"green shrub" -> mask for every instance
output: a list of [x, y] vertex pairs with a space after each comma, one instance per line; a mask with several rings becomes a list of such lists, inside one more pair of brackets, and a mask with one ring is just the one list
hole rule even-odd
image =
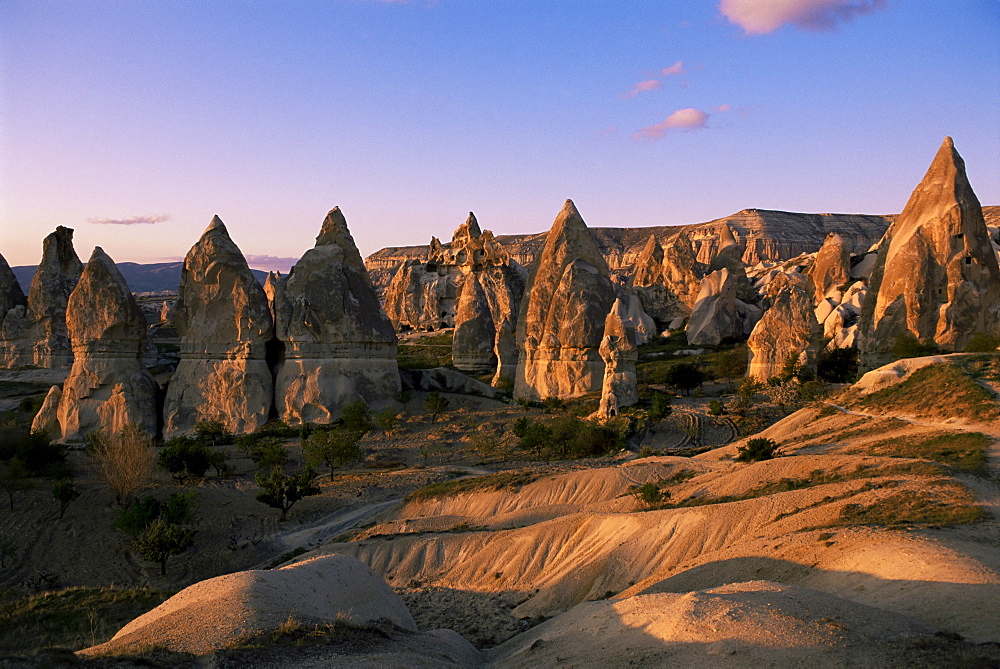
[[1000, 337], [991, 334], [980, 332], [975, 332], [963, 350], [966, 352], [986, 352], [990, 353], [995, 352], [1000, 348]]
[[312, 465], [326, 464], [330, 470], [330, 480], [334, 479], [334, 470], [347, 464], [360, 461], [364, 456], [364, 452], [359, 443], [362, 436], [361, 431], [351, 430], [343, 427], [334, 429], [316, 430], [303, 444], [303, 448], [307, 461]]
[[725, 412], [725, 408], [723, 402], [717, 399], [714, 399], [709, 402], [709, 414], [713, 416], [722, 416]]
[[651, 482], [647, 482], [636, 488], [634, 493], [639, 500], [648, 505], [652, 505], [660, 503], [665, 497], [664, 492], [660, 490], [659, 486]]
[[196, 438], [200, 441], [210, 446], [224, 445], [233, 443], [233, 436], [225, 427], [221, 422], [203, 419], [195, 423], [194, 428]]
[[388, 435], [391, 435], [398, 422], [399, 415], [396, 409], [391, 407], [387, 407], [374, 415], [374, 422], [378, 428]]
[[858, 349], [850, 348], [838, 348], [833, 350], [825, 350], [819, 353], [817, 360], [817, 375], [820, 380], [831, 383], [852, 383], [857, 379], [859, 367]]
[[134, 542], [133, 547], [140, 556], [147, 561], [160, 563], [161, 575], [167, 575], [166, 566], [169, 557], [183, 553], [194, 544], [194, 529], [170, 523], [159, 517], [151, 523]]
[[668, 368], [665, 378], [665, 382], [669, 385], [676, 387], [684, 391], [686, 395], [689, 395], [691, 390], [700, 386], [706, 379], [706, 375], [699, 366], [693, 363], [682, 362], [674, 364]]
[[665, 393], [655, 392], [652, 398], [652, 405], [648, 413], [648, 417], [650, 421], [655, 422], [662, 420], [672, 413], [671, 396]]
[[370, 409], [366, 403], [362, 400], [357, 401], [344, 405], [341, 409], [341, 425], [348, 430], [359, 432], [363, 434], [371, 430], [373, 426]]
[[742, 462], [753, 462], [767, 460], [774, 458], [777, 454], [779, 444], [768, 438], [759, 437], [748, 440], [745, 445], [737, 447], [738, 454], [736, 460]]
[[195, 490], [184, 492], [174, 492], [163, 502], [150, 495], [119, 511], [112, 525], [113, 529], [135, 536], [140, 535], [154, 520], [161, 519], [168, 523], [178, 525], [192, 525], [197, 522], [197, 506]]
[[561, 411], [565, 408], [565, 402], [560, 398], [555, 396], [551, 396], [544, 399], [542, 403], [543, 409], [548, 413], [555, 413]]
[[919, 340], [907, 331], [899, 334], [895, 340], [890, 352], [893, 358], [897, 359], [928, 356], [937, 354], [941, 352], [936, 343], [931, 340]]
[[320, 488], [314, 483], [315, 473], [310, 465], [295, 474], [287, 474], [279, 468], [273, 468], [266, 476], [260, 473], [256, 474], [256, 480], [262, 489], [256, 496], [257, 500], [269, 506], [280, 510], [280, 521], [285, 521], [288, 511], [299, 501], [307, 496], [315, 495], [320, 493]]
[[511, 429], [514, 435], [520, 439], [524, 438], [534, 421], [527, 417], [522, 416], [515, 420]]
[[72, 475], [72, 470], [68, 468], [65, 447], [51, 443], [47, 434], [41, 431], [32, 432], [23, 426], [7, 426], [0, 429], [0, 462], [18, 458], [30, 476], [42, 476], [55, 479]]
[[450, 403], [450, 401], [435, 391], [430, 393], [426, 398], [425, 403], [427, 410], [432, 413], [432, 418], [436, 421], [439, 414], [446, 410]]
[[59, 502], [60, 506], [59, 519], [63, 518], [66, 510], [71, 503], [80, 497], [81, 494], [75, 485], [72, 479], [66, 478], [56, 481], [53, 487], [53, 497]]
[[179, 435], [168, 440], [159, 454], [157, 461], [158, 466], [170, 473], [175, 480], [182, 483], [191, 476], [198, 478], [203, 477], [211, 464], [211, 452], [207, 445], [202, 440], [183, 435]]

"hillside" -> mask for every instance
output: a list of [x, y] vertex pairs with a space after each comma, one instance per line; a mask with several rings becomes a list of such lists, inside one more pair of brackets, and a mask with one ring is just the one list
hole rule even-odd
[[[164, 291], [177, 292], [183, 266], [183, 262], [157, 263], [147, 264], [128, 262], [115, 263], [128, 284], [129, 288], [135, 293]], [[37, 266], [17, 266], [12, 269], [23, 291], [27, 293]], [[262, 284], [266, 280], [267, 272], [260, 270], [251, 270]]]

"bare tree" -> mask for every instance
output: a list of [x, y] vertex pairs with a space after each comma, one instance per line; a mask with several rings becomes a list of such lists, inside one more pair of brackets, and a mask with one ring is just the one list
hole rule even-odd
[[90, 434], [91, 446], [89, 451], [93, 461], [96, 475], [114, 491], [116, 502], [123, 507], [129, 507], [134, 498], [135, 494], [150, 478], [155, 462], [155, 451], [152, 438], [135, 425], [128, 425], [119, 433], [106, 433], [100, 430]]

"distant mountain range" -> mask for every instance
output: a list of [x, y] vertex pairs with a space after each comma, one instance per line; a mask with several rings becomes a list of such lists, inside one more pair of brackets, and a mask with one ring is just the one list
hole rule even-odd
[[[126, 262], [116, 263], [132, 292], [177, 291], [184, 262], [176, 262], [145, 264]], [[27, 294], [37, 266], [17, 266], [12, 269], [23, 291]], [[266, 278], [267, 272], [251, 269], [253, 273], [263, 285]]]

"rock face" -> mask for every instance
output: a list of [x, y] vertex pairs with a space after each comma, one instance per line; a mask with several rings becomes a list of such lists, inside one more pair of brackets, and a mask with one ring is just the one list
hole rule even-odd
[[830, 291], [850, 281], [850, 256], [850, 251], [845, 241], [839, 234], [830, 233], [826, 238], [816, 257], [811, 272], [812, 279], [815, 287], [815, 300], [818, 304]]
[[696, 346], [703, 345], [717, 345], [726, 340], [740, 339], [751, 331], [760, 315], [760, 310], [754, 305], [745, 303], [737, 297], [739, 288], [746, 280], [746, 275], [732, 272], [726, 268], [709, 273], [702, 281], [695, 305], [685, 330], [689, 344]]
[[545, 246], [528, 281], [517, 326], [519, 356], [515, 384], [515, 397], [535, 400], [550, 397], [568, 398], [600, 390], [604, 375], [604, 364], [599, 351], [604, 334], [604, 321], [616, 297], [616, 288], [609, 278], [609, 270], [584, 221], [572, 201], [567, 200], [548, 235]]
[[635, 265], [631, 287], [641, 301], [643, 308], [662, 328], [678, 317], [690, 316], [704, 273], [704, 265], [699, 264], [687, 235], [679, 234], [666, 249], [662, 248], [654, 234], [650, 236]]
[[23, 303], [18, 298], [19, 286], [12, 286], [9, 277], [0, 277], [0, 289], [5, 288], [5, 295], [0, 298], [13, 305], [3, 317], [0, 357], [0, 368], [29, 367], [52, 368], [69, 366], [72, 361], [72, 350], [66, 326], [66, 307], [69, 296], [80, 277], [83, 267], [72, 245], [73, 230], [60, 226], [44, 239], [42, 259], [33, 277], [27, 298]]
[[859, 344], [862, 368], [870, 369], [889, 361], [889, 352], [896, 338], [903, 332], [920, 339], [932, 340], [946, 350], [960, 351], [976, 332], [1000, 335], [1000, 270], [987, 231], [980, 204], [967, 178], [964, 164], [949, 136], [944, 141], [923, 179], [912, 194], [903, 212], [894, 222], [879, 245], [878, 260], [871, 277], [869, 291], [859, 322]]
[[814, 287], [809, 277], [798, 274], [780, 274], [767, 286], [771, 295], [771, 304], [754, 328], [748, 340], [748, 347], [750, 352], [748, 376], [765, 383], [772, 377], [780, 375], [787, 359], [794, 355], [797, 364], [806, 369], [815, 369], [816, 357], [821, 331], [813, 309]]
[[265, 358], [267, 343], [273, 339], [273, 322], [266, 294], [217, 215], [185, 258], [174, 316], [174, 323], [181, 341], [181, 359], [168, 387], [164, 405], [164, 433], [166, 437], [192, 430], [196, 422], [204, 419], [222, 422], [228, 430], [236, 434], [254, 431], [267, 421], [273, 398], [272, 376]]
[[513, 317], [506, 317], [501, 323], [496, 332], [494, 351], [497, 361], [497, 368], [490, 385], [496, 388], [512, 389], [515, 381], [519, 353], [518, 355], [515, 321]]
[[480, 374], [489, 372], [495, 369], [497, 362], [495, 347], [497, 332], [489, 306], [489, 302], [477, 275], [473, 273], [466, 277], [463, 283], [456, 313], [452, 356], [454, 365], [457, 369]]
[[396, 358], [396, 335], [373, 290], [363, 263], [342, 213], [338, 206], [328, 213], [314, 247], [304, 254], [285, 279], [269, 278], [276, 334], [283, 350], [275, 373], [275, 405], [280, 418], [290, 425], [305, 423], [328, 423], [338, 417], [342, 406], [361, 399], [372, 408], [382, 408], [395, 401], [401, 389]]
[[156, 395], [158, 386], [141, 361], [146, 335], [146, 320], [117, 267], [101, 248], [96, 247], [68, 301], [66, 316], [69, 337], [73, 343], [74, 361], [59, 398], [56, 417], [63, 443], [80, 443], [89, 432], [98, 429], [119, 433], [128, 425], [136, 425], [151, 436], [157, 433]]
[[601, 399], [597, 415], [603, 418], [610, 418], [618, 415], [622, 407], [634, 405], [638, 400], [636, 369], [638, 338], [635, 327], [629, 318], [627, 303], [621, 299], [616, 299], [605, 321], [604, 334], [599, 351], [605, 365]]

